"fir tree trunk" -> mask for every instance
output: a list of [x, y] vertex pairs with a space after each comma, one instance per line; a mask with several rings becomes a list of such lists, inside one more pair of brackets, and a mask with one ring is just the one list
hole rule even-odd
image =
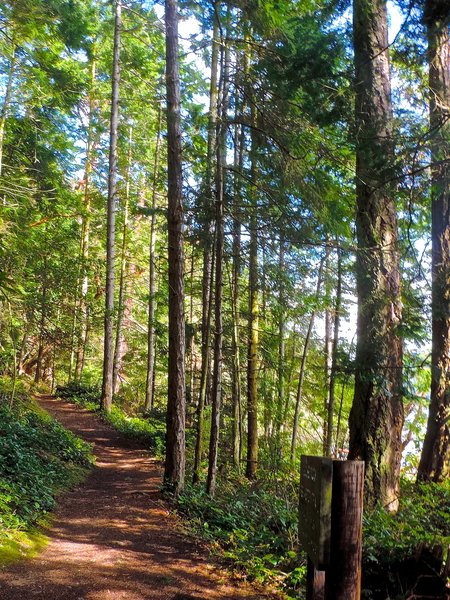
[[[301, 361], [298, 385], [297, 388], [296, 401], [293, 428], [291, 442], [290, 462], [294, 463], [297, 442], [301, 403], [303, 395], [303, 387], [306, 364], [310, 340], [314, 324], [316, 314], [316, 310], [313, 310], [311, 314], [305, 339]], [[320, 264], [316, 289], [316, 299], [318, 299], [322, 282], [322, 278], [324, 263], [324, 258]]]
[[195, 339], [194, 316], [194, 288], [195, 266], [195, 247], [192, 246], [190, 261], [190, 278], [189, 321], [191, 331], [190, 331], [189, 354], [190, 359], [189, 372], [189, 403], [193, 403], [194, 395], [195, 369]]
[[182, 181], [180, 98], [178, 32], [178, 7], [177, 0], [165, 0], [166, 49], [167, 134], [168, 158], [168, 209], [167, 213], [168, 233], [168, 243], [169, 327], [168, 388], [168, 397], [166, 423], [166, 456], [164, 476], [164, 482], [173, 492], [176, 497], [184, 488], [185, 468], [185, 339], [183, 222]]
[[323, 442], [323, 453], [327, 456], [328, 426], [328, 420], [330, 400], [329, 394], [330, 392], [330, 384], [332, 364], [332, 313], [330, 305], [331, 303], [331, 273], [330, 260], [331, 248], [328, 235], [326, 241], [325, 273], [324, 275], [325, 285], [326, 309], [325, 312], [325, 341], [324, 345], [325, 363], [325, 386], [324, 409]]
[[128, 244], [129, 214], [130, 178], [132, 151], [132, 128], [130, 125], [129, 132], [127, 166], [125, 178], [125, 195], [123, 207], [122, 242], [121, 248], [120, 263], [119, 291], [117, 307], [117, 317], [115, 346], [113, 364], [113, 393], [118, 394], [120, 387], [120, 375], [122, 368], [123, 357], [126, 351], [126, 343], [124, 337], [123, 328], [124, 322], [130, 311], [130, 301], [128, 294], [129, 265], [127, 260]]
[[162, 107], [160, 103], [158, 115], [158, 126], [154, 162], [154, 170], [152, 186], [151, 215], [149, 255], [149, 301], [148, 324], [147, 355], [147, 366], [146, 383], [145, 410], [148, 411], [153, 408], [154, 400], [153, 392], [154, 388], [155, 355], [155, 310], [156, 306], [155, 289], [156, 259], [155, 255], [156, 239], [156, 207], [157, 187], [161, 141]]
[[392, 181], [394, 158], [387, 13], [385, 0], [355, 0], [353, 16], [354, 28], [356, 115], [356, 184], [357, 204], [356, 225], [358, 245], [356, 273], [357, 281], [358, 305], [355, 392], [350, 417], [350, 460], [365, 460], [365, 505], [370, 509], [378, 502], [388, 510], [396, 510], [398, 504], [401, 451], [401, 435], [404, 417], [402, 399], [402, 341], [398, 330], [402, 319], [397, 218]]
[[425, 19], [428, 35], [429, 84], [430, 91], [431, 171], [432, 197], [432, 370], [430, 403], [427, 428], [418, 471], [418, 480], [440, 482], [446, 480], [450, 474], [450, 263], [450, 166], [448, 160], [450, 149], [450, 132], [449, 117], [450, 95], [450, 76], [449, 7], [443, 8], [433, 0], [427, 0], [425, 7]]
[[9, 108], [11, 103], [12, 89], [14, 78], [14, 74], [16, 62], [16, 49], [13, 35], [9, 69], [4, 99], [0, 113], [0, 176], [2, 175], [3, 159], [3, 152], [5, 129], [6, 121]]
[[335, 397], [335, 389], [337, 370], [337, 356], [339, 339], [340, 316], [342, 300], [342, 255], [341, 250], [338, 245], [337, 250], [338, 255], [337, 262], [337, 279], [336, 294], [334, 314], [334, 332], [331, 353], [331, 367], [330, 371], [329, 384], [327, 424], [327, 434], [325, 450], [325, 456], [332, 456], [332, 443], [334, 423]]
[[[218, 452], [222, 398], [222, 370], [223, 318], [222, 309], [223, 287], [224, 237], [224, 201], [226, 162], [226, 141], [227, 125], [230, 52], [228, 43], [222, 40], [222, 49], [224, 42], [225, 46], [222, 56], [222, 98], [221, 117], [217, 137], [216, 212], [216, 254], [215, 259], [216, 263], [215, 290], [215, 324], [214, 347], [214, 364], [212, 388], [212, 410], [207, 483], [206, 487], [207, 493], [214, 496], [216, 484]], [[230, 12], [228, 9], [227, 22]]]
[[119, 112], [120, 59], [121, 7], [121, 0], [115, 0], [115, 18], [112, 76], [112, 89], [110, 123], [109, 165], [108, 180], [107, 229], [106, 274], [105, 310], [104, 327], [104, 346], [103, 375], [101, 405], [102, 410], [110, 412], [112, 404], [113, 390], [113, 364], [114, 360], [113, 349], [114, 303], [115, 220], [115, 210], [117, 187], [117, 143]]
[[79, 300], [80, 324], [80, 335], [78, 340], [75, 369], [75, 380], [81, 380], [83, 371], [87, 340], [88, 330], [88, 310], [87, 297], [89, 284], [88, 271], [89, 248], [91, 208], [91, 178], [93, 167], [93, 152], [94, 148], [93, 125], [93, 119], [96, 106], [94, 95], [94, 90], [96, 74], [95, 45], [92, 50], [91, 67], [91, 75], [89, 99], [88, 130], [88, 134], [86, 158], [84, 176], [84, 186], [83, 213], [81, 229], [80, 260], [80, 272], [81, 286]]
[[235, 136], [234, 170], [233, 225], [232, 250], [232, 317], [233, 321], [232, 340], [232, 434], [233, 462], [235, 467], [239, 472], [242, 453], [242, 419], [240, 361], [240, 335], [239, 331], [240, 313], [239, 305], [240, 301], [241, 251], [241, 229], [239, 205], [241, 194], [240, 178], [243, 164], [244, 130], [236, 125]]
[[281, 438], [282, 424], [283, 426], [285, 383], [285, 349], [286, 309], [285, 286], [284, 282], [285, 272], [285, 241], [281, 235], [279, 250], [278, 273], [279, 282], [278, 305], [278, 355], [277, 378], [277, 395], [276, 418], [276, 437], [277, 449], [281, 458], [283, 447]]
[[[251, 193], [252, 205], [250, 209], [251, 213], [249, 225], [249, 302], [247, 384], [247, 452], [246, 475], [247, 479], [255, 479], [258, 461], [258, 374], [259, 320], [258, 259], [258, 237], [257, 233], [258, 217], [256, 183], [256, 131], [253, 127], [252, 132], [251, 165]], [[252, 104], [252, 123], [255, 127], [255, 109]]]
[[215, 13], [213, 26], [209, 112], [208, 123], [208, 143], [206, 163], [204, 213], [205, 221], [203, 257], [202, 294], [202, 326], [201, 330], [202, 340], [202, 355], [199, 396], [197, 407], [196, 439], [193, 474], [193, 484], [198, 483], [200, 474], [200, 467], [203, 451], [204, 409], [208, 393], [210, 362], [213, 272], [214, 253], [213, 248], [214, 244], [212, 210], [214, 162], [216, 149], [217, 102], [218, 92], [217, 88], [218, 76], [219, 48], [219, 24], [217, 18], [218, 5], [214, 4]]
[[[41, 381], [43, 376], [44, 343], [45, 331], [47, 307], [47, 291], [46, 275], [44, 275], [44, 281], [42, 286], [41, 305], [41, 315], [39, 329], [38, 349], [34, 382], [38, 385]], [[45, 256], [45, 270], [46, 268], [47, 261]]]

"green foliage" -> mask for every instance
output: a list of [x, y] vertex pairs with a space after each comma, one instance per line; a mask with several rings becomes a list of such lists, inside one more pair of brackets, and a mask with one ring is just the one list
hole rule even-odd
[[[304, 555], [297, 553], [298, 542], [297, 485], [271, 481], [257, 486], [238, 479], [220, 486], [214, 499], [200, 487], [188, 486], [177, 502], [181, 513], [188, 517], [190, 525], [196, 534], [216, 544], [222, 555], [232, 566], [258, 582], [274, 583], [291, 597], [298, 597], [299, 591], [304, 590], [306, 568]], [[411, 566], [417, 547], [424, 544], [431, 548], [437, 544], [447, 547], [450, 542], [450, 482], [445, 485], [428, 484], [419, 486], [405, 480], [402, 485], [401, 509], [395, 516], [380, 508], [364, 515], [363, 585], [365, 598], [384, 600], [388, 589], [389, 598], [401, 598], [411, 572]]]
[[377, 589], [389, 589], [392, 598], [401, 597], [402, 572], [409, 569], [404, 567], [413, 558], [418, 547], [425, 544], [431, 548], [437, 544], [447, 548], [450, 542], [450, 481], [443, 485], [431, 484], [418, 485], [409, 481], [403, 481], [399, 512], [394, 515], [388, 513], [381, 507], [364, 517], [363, 554], [363, 578], [367, 588], [364, 598], [378, 598]]
[[297, 501], [287, 494], [276, 496], [270, 488], [256, 487], [243, 480], [238, 482], [228, 483], [226, 487], [222, 485], [213, 499], [200, 487], [188, 486], [178, 500], [178, 509], [190, 519], [190, 524], [199, 535], [217, 543], [223, 557], [235, 568], [260, 583], [274, 583], [288, 591], [294, 592], [302, 581], [306, 570], [304, 557], [299, 558], [296, 551], [297, 541]]
[[413, 554], [419, 543], [426, 543], [430, 545], [450, 543], [450, 481], [443, 485], [431, 484], [418, 484], [403, 481], [400, 509], [397, 514], [393, 515], [384, 511], [381, 507], [366, 516], [364, 522], [364, 555], [366, 563], [395, 563]]
[[101, 387], [97, 385], [90, 385], [82, 383], [78, 381], [72, 381], [64, 385], [58, 385], [56, 388], [56, 395], [61, 398], [66, 398], [84, 406], [91, 408], [94, 406], [98, 409], [100, 408]]
[[0, 400], [0, 559], [10, 558], [24, 550], [36, 547], [40, 537], [35, 535], [35, 543], [26, 536], [30, 528], [40, 522], [45, 514], [53, 508], [56, 494], [79, 480], [92, 462], [89, 445], [64, 428], [36, 405], [32, 399], [22, 392], [11, 407], [8, 395], [3, 391], [3, 385]]
[[[102, 413], [102, 418], [111, 425], [118, 431], [150, 448], [159, 457], [164, 456], [165, 440], [165, 420], [163, 415], [154, 411], [144, 417], [130, 416], [116, 404], [113, 404], [112, 409], [110, 413]], [[93, 385], [87, 385], [78, 381], [73, 381], [65, 385], [57, 386], [56, 393], [59, 397], [68, 399], [90, 410], [95, 412], [100, 410], [100, 402], [101, 390], [99, 386]]]

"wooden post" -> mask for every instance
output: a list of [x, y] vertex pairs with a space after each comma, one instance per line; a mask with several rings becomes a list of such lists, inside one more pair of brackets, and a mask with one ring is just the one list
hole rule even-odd
[[329, 563], [330, 558], [331, 514], [332, 481], [333, 461], [328, 457], [301, 456], [301, 479], [299, 499], [299, 538], [302, 546], [308, 555], [307, 578], [307, 600], [325, 600], [325, 570]]
[[306, 600], [325, 600], [325, 571], [320, 571], [316, 569], [313, 563], [308, 556], [307, 563], [307, 587]]
[[362, 525], [363, 494], [364, 476], [364, 462], [358, 461], [333, 461], [332, 508], [331, 539], [331, 560], [326, 572], [325, 600], [360, 600], [361, 588]]

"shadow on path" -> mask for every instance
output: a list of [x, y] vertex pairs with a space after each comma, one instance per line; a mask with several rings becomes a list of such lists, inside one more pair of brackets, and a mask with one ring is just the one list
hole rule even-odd
[[51, 542], [37, 558], [21, 561], [0, 570], [0, 600], [188, 600], [213, 599], [228, 600], [239, 599], [258, 600], [264, 597], [245, 584], [233, 585], [225, 572], [204, 559], [202, 548], [178, 532], [176, 517], [168, 512], [167, 507], [158, 490], [161, 480], [161, 467], [143, 449], [113, 430], [94, 415], [76, 405], [48, 396], [38, 398], [40, 405], [68, 428], [93, 445], [98, 462], [89, 477], [80, 485], [62, 497], [48, 533]]

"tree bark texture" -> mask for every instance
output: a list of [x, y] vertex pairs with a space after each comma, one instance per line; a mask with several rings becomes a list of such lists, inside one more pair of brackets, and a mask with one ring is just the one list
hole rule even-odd
[[241, 394], [241, 367], [239, 350], [240, 346], [240, 334], [239, 330], [240, 318], [240, 302], [241, 250], [241, 227], [239, 211], [239, 206], [241, 186], [239, 177], [243, 159], [243, 129], [236, 126], [235, 135], [234, 164], [235, 171], [233, 195], [233, 224], [232, 247], [232, 281], [231, 285], [232, 299], [232, 317], [233, 321], [232, 338], [232, 430], [233, 464], [239, 472], [242, 452], [242, 417]]
[[16, 62], [16, 50], [15, 41], [13, 35], [9, 69], [4, 98], [0, 114], [0, 176], [2, 175], [3, 159], [3, 151], [5, 130], [6, 120], [11, 102], [12, 92]]
[[91, 76], [89, 96], [88, 135], [85, 167], [84, 174], [84, 188], [83, 211], [81, 230], [80, 249], [80, 277], [81, 281], [79, 301], [80, 323], [80, 333], [77, 345], [76, 361], [75, 368], [75, 380], [81, 380], [83, 372], [88, 332], [88, 326], [89, 314], [87, 298], [89, 286], [89, 275], [88, 263], [89, 257], [91, 206], [91, 177], [93, 169], [94, 156], [93, 155], [94, 148], [93, 125], [93, 121], [96, 104], [94, 93], [94, 89], [96, 78], [96, 70], [95, 47], [92, 49], [91, 68]]
[[356, 272], [357, 278], [358, 308], [355, 389], [350, 418], [350, 459], [366, 461], [365, 500], [369, 509], [379, 502], [388, 510], [396, 510], [398, 506], [399, 480], [401, 455], [401, 435], [404, 417], [402, 399], [402, 341], [398, 329], [401, 323], [402, 313], [399, 267], [398, 231], [392, 179], [394, 158], [392, 130], [392, 114], [386, 0], [355, 0], [353, 12], [355, 61], [356, 123], [356, 183], [357, 205], [356, 224], [358, 244]]
[[327, 235], [326, 244], [325, 271], [324, 277], [326, 301], [327, 305], [325, 312], [325, 342], [324, 346], [325, 362], [325, 383], [324, 410], [323, 439], [323, 452], [327, 457], [328, 422], [330, 399], [330, 384], [332, 364], [332, 311], [330, 307], [332, 291], [331, 272], [331, 247], [329, 237]]
[[[258, 239], [257, 230], [258, 218], [256, 180], [257, 171], [256, 164], [256, 132], [252, 129], [251, 168], [251, 195], [252, 199], [251, 214], [249, 226], [249, 306], [248, 329], [247, 393], [247, 417], [248, 421], [246, 477], [253, 480], [256, 476], [258, 460], [258, 375], [259, 363], [258, 359], [259, 337], [259, 299], [258, 276]], [[252, 123], [255, 124], [255, 109], [252, 105]]]
[[279, 313], [278, 318], [278, 354], [277, 377], [277, 394], [276, 417], [276, 438], [277, 450], [281, 455], [283, 447], [281, 438], [281, 434], [283, 423], [285, 387], [285, 341], [286, 319], [286, 303], [287, 305], [285, 290], [285, 242], [282, 234], [281, 236], [279, 250], [279, 274], [278, 272], [279, 282], [278, 309]]
[[[222, 312], [223, 298], [223, 273], [224, 251], [224, 203], [225, 191], [227, 118], [228, 110], [228, 94], [230, 59], [230, 51], [229, 44], [222, 41], [222, 97], [221, 116], [217, 134], [216, 191], [216, 247], [215, 311], [214, 362], [212, 394], [212, 410], [207, 483], [207, 492], [214, 496], [216, 483], [221, 411], [222, 403], [222, 379], [223, 359], [222, 355], [223, 335], [223, 316]], [[228, 25], [230, 11], [228, 9], [227, 20]]]
[[334, 326], [333, 339], [331, 353], [331, 366], [329, 382], [329, 388], [327, 413], [327, 434], [325, 450], [325, 456], [331, 456], [336, 453], [336, 447], [333, 452], [332, 446], [334, 423], [335, 401], [335, 388], [337, 372], [337, 356], [339, 340], [340, 316], [342, 301], [342, 253], [338, 244], [337, 246], [337, 280], [334, 316]]
[[194, 458], [193, 483], [198, 483], [200, 475], [200, 468], [203, 451], [204, 409], [208, 393], [209, 377], [210, 370], [212, 303], [213, 273], [214, 251], [214, 233], [212, 208], [214, 163], [215, 163], [218, 87], [219, 39], [219, 27], [216, 11], [213, 25], [210, 91], [210, 102], [208, 120], [208, 144], [206, 164], [204, 213], [205, 219], [205, 235], [203, 253], [202, 295], [202, 323], [201, 332], [202, 336], [201, 347], [202, 358], [201, 365], [199, 396], [197, 407], [196, 436], [196, 441]]
[[[316, 314], [316, 310], [313, 310], [311, 314], [305, 339], [301, 361], [298, 385], [297, 389], [295, 410], [293, 428], [291, 442], [291, 447], [290, 458], [292, 464], [294, 462], [296, 450], [299, 424], [301, 403], [303, 395], [303, 387], [308, 351]], [[316, 299], [318, 299], [322, 282], [323, 270], [325, 259], [322, 259], [320, 264], [317, 281], [316, 290]]]
[[167, 135], [168, 157], [168, 204], [167, 219], [168, 225], [169, 341], [168, 372], [168, 397], [166, 423], [166, 453], [164, 481], [177, 497], [184, 487], [185, 469], [185, 340], [184, 287], [183, 215], [180, 104], [179, 57], [178, 40], [178, 9], [177, 0], [165, 0], [166, 47]]
[[418, 474], [419, 480], [439, 482], [445, 480], [450, 474], [450, 280], [450, 167], [448, 160], [450, 149], [450, 76], [449, 7], [439, 9], [435, 1], [427, 0], [425, 8], [425, 19], [428, 35], [429, 83], [430, 97], [430, 143], [432, 166], [431, 170], [432, 198], [432, 371], [430, 404], [426, 435], [419, 465]]
[[120, 61], [121, 7], [121, 0], [115, 0], [115, 20], [112, 75], [112, 92], [110, 122], [110, 134], [109, 157], [107, 216], [106, 280], [104, 331], [104, 346], [103, 377], [101, 403], [102, 410], [109, 412], [112, 406], [113, 386], [113, 337], [114, 315], [114, 282], [115, 236], [115, 211], [117, 188], [117, 147], [119, 112]]
[[152, 410], [154, 401], [153, 395], [154, 385], [153, 387], [155, 367], [155, 311], [156, 305], [155, 292], [156, 258], [155, 254], [156, 240], [156, 207], [157, 187], [161, 142], [162, 108], [160, 103], [158, 115], [158, 126], [154, 162], [154, 170], [152, 186], [152, 193], [151, 206], [152, 210], [150, 232], [149, 257], [149, 298], [148, 321], [147, 358], [146, 390], [145, 403], [145, 411]]
[[119, 296], [118, 294], [117, 316], [115, 346], [113, 364], [113, 393], [116, 394], [120, 391], [120, 379], [123, 363], [123, 358], [127, 350], [127, 344], [124, 335], [124, 331], [131, 312], [131, 299], [128, 292], [128, 284], [130, 267], [127, 258], [129, 230], [129, 208], [130, 186], [130, 175], [132, 155], [132, 128], [130, 125], [129, 130], [129, 139], [127, 159], [127, 166], [125, 178], [125, 194], [123, 207], [122, 241], [120, 259]]

